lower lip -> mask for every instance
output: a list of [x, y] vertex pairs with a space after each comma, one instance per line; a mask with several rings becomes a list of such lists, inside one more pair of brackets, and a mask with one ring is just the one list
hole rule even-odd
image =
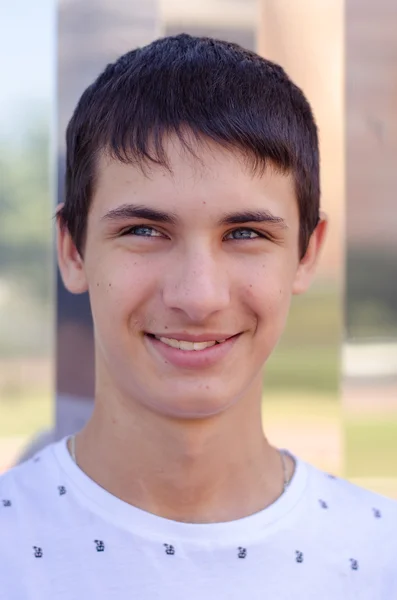
[[199, 351], [194, 350], [190, 351], [182, 350], [172, 347], [149, 335], [145, 335], [145, 339], [156, 352], [167, 362], [179, 368], [193, 369], [208, 368], [213, 366], [221, 361], [231, 350], [241, 334], [237, 334], [223, 342]]

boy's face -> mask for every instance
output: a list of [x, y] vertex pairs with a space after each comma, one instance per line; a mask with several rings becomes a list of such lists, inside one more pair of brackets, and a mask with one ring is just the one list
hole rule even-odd
[[169, 140], [166, 147], [174, 175], [154, 166], [148, 177], [134, 166], [122, 164], [102, 156], [98, 168], [98, 178], [88, 218], [84, 260], [79, 257], [67, 231], [59, 230], [59, 261], [66, 287], [74, 293], [89, 291], [95, 329], [97, 382], [99, 391], [105, 386], [108, 394], [145, 405], [150, 410], [182, 418], [203, 417], [221, 412], [252, 391], [260, 389], [261, 369], [277, 343], [285, 326], [292, 294], [302, 292], [308, 287], [325, 226], [321, 223], [312, 238], [305, 260], [299, 261], [299, 216], [292, 178], [269, 170], [262, 176], [253, 176], [243, 165], [240, 158], [212, 145], [198, 149], [201, 162], [184, 152], [176, 140]]

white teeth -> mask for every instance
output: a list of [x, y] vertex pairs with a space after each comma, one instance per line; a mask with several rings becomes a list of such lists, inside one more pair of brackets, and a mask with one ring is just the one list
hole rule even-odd
[[160, 337], [159, 340], [168, 345], [174, 348], [179, 348], [179, 341], [175, 339], [171, 338]]
[[212, 346], [216, 344], [216, 341], [198, 342], [182, 341], [171, 338], [161, 337], [154, 336], [158, 339], [165, 344], [178, 349], [188, 351], [198, 351]]

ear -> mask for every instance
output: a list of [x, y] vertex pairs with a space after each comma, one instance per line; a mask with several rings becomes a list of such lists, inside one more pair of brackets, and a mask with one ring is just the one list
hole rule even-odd
[[315, 270], [324, 241], [328, 225], [328, 220], [325, 214], [321, 212], [320, 216], [320, 220], [316, 228], [310, 238], [307, 250], [304, 256], [300, 261], [293, 284], [292, 293], [296, 295], [304, 293], [309, 287], [315, 274]]
[[58, 263], [63, 282], [67, 290], [72, 293], [77, 294], [83, 293], [87, 291], [88, 287], [84, 266], [84, 262], [75, 245], [68, 229], [64, 223], [60, 212], [63, 206], [61, 204], [57, 209], [56, 219], [57, 229], [57, 249]]

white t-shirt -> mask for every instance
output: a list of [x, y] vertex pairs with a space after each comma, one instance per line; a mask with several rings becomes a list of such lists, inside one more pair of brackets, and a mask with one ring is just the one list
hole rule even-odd
[[286, 492], [272, 505], [256, 514], [233, 522], [210, 524], [189, 524], [171, 521], [140, 510], [116, 498], [100, 487], [75, 465], [67, 451], [66, 438], [43, 450], [35, 457], [4, 474], [0, 479], [0, 600], [240, 600], [244, 598], [251, 600], [397, 600], [397, 503], [340, 479], [335, 478], [296, 458], [296, 471]]

